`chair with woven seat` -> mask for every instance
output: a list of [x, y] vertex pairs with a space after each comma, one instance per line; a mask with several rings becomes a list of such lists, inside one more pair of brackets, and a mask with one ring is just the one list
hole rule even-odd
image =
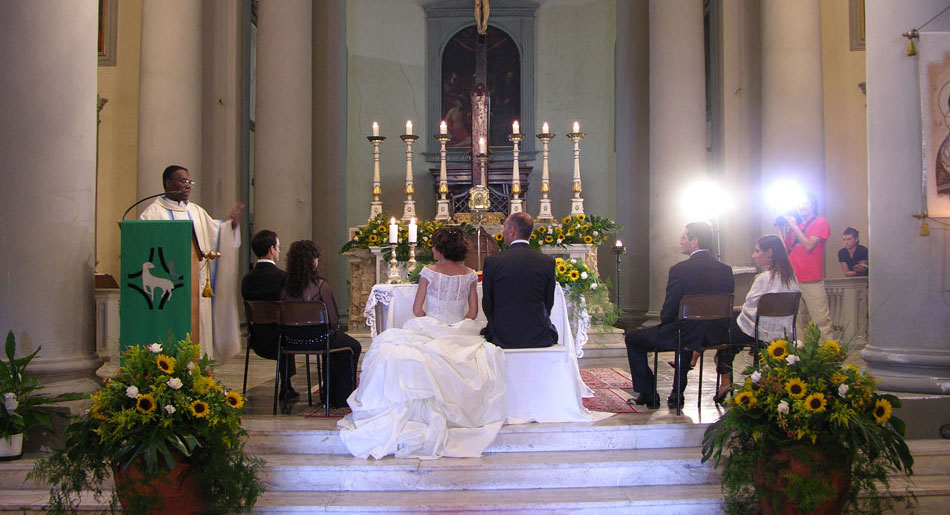
[[[250, 342], [252, 338], [272, 337], [275, 347], [280, 339], [280, 324], [279, 301], [269, 301], [252, 300], [244, 302], [245, 312], [248, 328], [242, 395], [246, 395], [249, 363], [249, 356], [251, 348]], [[274, 329], [274, 334], [265, 334], [267, 329]]]
[[760, 298], [757, 307], [753, 336], [754, 356], [754, 364], [758, 367], [759, 359], [759, 350], [768, 342], [761, 342], [759, 338], [760, 317], [792, 317], [792, 342], [797, 341], [797, 332], [796, 328], [798, 311], [801, 298], [801, 292], [764, 293]]
[[[349, 347], [330, 349], [331, 339], [337, 330], [331, 326], [327, 306], [321, 301], [284, 301], [280, 303], [280, 321], [282, 328], [282, 336], [279, 344], [277, 370], [275, 377], [279, 376], [280, 360], [287, 355], [290, 360], [297, 354], [304, 354], [306, 358], [306, 367], [308, 390], [308, 405], [312, 405], [312, 390], [309, 360], [310, 355], [317, 355], [318, 381], [325, 399], [326, 415], [330, 414], [330, 366], [322, 367], [322, 362], [328, 363], [330, 353], [347, 352], [350, 356], [350, 370], [354, 369], [353, 364], [354, 355]], [[278, 397], [278, 390], [275, 384], [273, 412], [276, 416]], [[289, 395], [285, 400], [285, 410], [289, 410]], [[322, 373], [326, 367], [326, 374]]]
[[[683, 296], [680, 302], [677, 319], [677, 334], [676, 365], [674, 373], [674, 382], [676, 414], [681, 416], [682, 394], [682, 388], [678, 380], [681, 368], [682, 338], [682, 321], [711, 321], [723, 319], [728, 319], [731, 315], [734, 295], [730, 293], [722, 293], [720, 294], [696, 294]], [[654, 351], [654, 392], [657, 392], [658, 351]], [[701, 400], [701, 378], [700, 376], [699, 395]]]

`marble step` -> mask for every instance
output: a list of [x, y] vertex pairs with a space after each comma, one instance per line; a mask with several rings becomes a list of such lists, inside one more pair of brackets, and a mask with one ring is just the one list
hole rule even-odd
[[[513, 452], [568, 451], [692, 447], [700, 445], [706, 424], [650, 424], [642, 423], [637, 425], [611, 424], [612, 418], [598, 424], [529, 424], [504, 426], [487, 451], [492, 453]], [[243, 424], [249, 435], [246, 447], [249, 452], [260, 454], [329, 454], [348, 455], [332, 419], [306, 419], [290, 421], [284, 419], [260, 418], [248, 419]], [[618, 422], [632, 417], [628, 416], [624, 418], [614, 417]]]
[[301, 455], [259, 455], [266, 463], [262, 478], [270, 491], [393, 491], [470, 490], [571, 488], [618, 486], [700, 484], [719, 481], [719, 472], [700, 462], [699, 448], [668, 449], [502, 453], [486, 454], [479, 458], [445, 458], [429, 460], [386, 458], [378, 460], [332, 455], [315, 456]]

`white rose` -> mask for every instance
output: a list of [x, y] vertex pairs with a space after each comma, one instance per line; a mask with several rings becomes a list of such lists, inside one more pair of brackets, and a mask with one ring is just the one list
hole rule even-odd
[[598, 286], [598, 283], [595, 282], [590, 285], [590, 289], [592, 290], [596, 290]]
[[787, 363], [789, 366], [793, 365], [799, 361], [800, 361], [800, 359], [797, 355], [793, 355], [789, 354], [785, 359]]
[[181, 379], [177, 378], [170, 378], [166, 383], [169, 387], [175, 390], [176, 390], [180, 389], [183, 385]]
[[169, 414], [174, 414], [176, 411], [175, 407], [171, 405], [166, 405], [165, 407], [164, 405], [164, 410]]
[[795, 342], [796, 348], [800, 350], [804, 348], [804, 343], [802, 340], [798, 340]]
[[753, 383], [757, 383], [761, 378], [761, 374], [758, 370], [751, 375], [751, 380]]
[[778, 404], [777, 409], [779, 413], [787, 414], [789, 411], [789, 404], [784, 400], [783, 400]]
[[130, 386], [126, 389], [126, 393], [127, 397], [135, 399], [139, 397], [139, 391], [137, 387], [133, 385], [131, 386]]
[[193, 371], [196, 367], [196, 366], [193, 362], [189, 362], [186, 367], [188, 369], [186, 370]]
[[849, 390], [849, 386], [846, 384], [841, 384], [838, 388], [838, 395], [841, 397], [845, 397], [847, 393]]
[[592, 236], [597, 237], [599, 236], [599, 232], [595, 230], [595, 231], [592, 232]]
[[586, 280], [588, 277], [588, 276], [587, 272], [582, 272], [580, 276], [582, 280]]
[[155, 354], [162, 352], [162, 345], [158, 343], [154, 343], [148, 346], [148, 350]]
[[7, 411], [7, 412], [11, 412], [16, 409], [17, 409], [18, 405], [18, 401], [16, 395], [13, 393], [4, 393], [3, 397], [4, 401], [4, 405]]

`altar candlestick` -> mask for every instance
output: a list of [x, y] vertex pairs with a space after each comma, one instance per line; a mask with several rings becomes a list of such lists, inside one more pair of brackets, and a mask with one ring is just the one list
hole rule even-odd
[[542, 127], [542, 133], [545, 134], [549, 133], [550, 131], [548, 122], [543, 122]]
[[378, 122], [374, 121], [373, 120], [372, 127], [372, 134], [375, 138], [379, 136], [379, 126]]
[[446, 197], [449, 191], [447, 184], [446, 155], [446, 144], [452, 138], [445, 132], [445, 120], [441, 125], [443, 132], [434, 137], [440, 144], [440, 168], [438, 192], [440, 197], [437, 201], [437, 210], [435, 219], [441, 221], [446, 221], [450, 220], [449, 205], [449, 201]]
[[416, 219], [412, 218], [408, 226], [408, 239], [410, 244], [413, 244], [417, 242], [418, 231], [418, 227], [416, 223]]
[[406, 134], [408, 135], [412, 135], [413, 125], [411, 121], [412, 120], [407, 120], [406, 125]]
[[618, 248], [623, 248], [623, 245], [621, 240], [619, 239], [617, 239], [615, 243], [615, 247]]
[[[410, 134], [404, 134], [399, 137], [406, 143], [406, 182], [405, 187], [406, 199], [404, 202], [404, 210], [401, 219], [405, 222], [407, 222], [416, 215], [415, 203], [413, 199], [414, 190], [414, 186], [412, 165], [413, 155], [412, 146], [413, 142], [417, 140], [418, 136]], [[412, 126], [411, 121], [407, 121], [407, 131], [412, 131]]]
[[520, 125], [519, 123], [516, 119], [512, 124], [512, 130], [513, 134], [520, 134]]
[[573, 124], [573, 132], [576, 133], [580, 132], [580, 126], [578, 121], [574, 121]]
[[447, 134], [447, 124], [445, 120], [442, 120], [440, 124], [440, 134]]
[[573, 197], [571, 201], [571, 215], [578, 215], [584, 213], [584, 201], [581, 196], [582, 188], [582, 184], [580, 172], [579, 145], [580, 140], [584, 138], [585, 134], [579, 131], [579, 123], [575, 121], [573, 125], [574, 132], [567, 135], [573, 142], [573, 163], [574, 167], [573, 172]]
[[389, 243], [394, 244], [398, 243], [398, 227], [395, 218], [391, 217], [389, 228]]
[[542, 167], [541, 190], [541, 196], [539, 214], [536, 220], [543, 222], [549, 222], [554, 220], [549, 196], [550, 190], [549, 161], [549, 143], [556, 136], [549, 132], [549, 126], [547, 122], [542, 123], [542, 133], [536, 136], [542, 143]]

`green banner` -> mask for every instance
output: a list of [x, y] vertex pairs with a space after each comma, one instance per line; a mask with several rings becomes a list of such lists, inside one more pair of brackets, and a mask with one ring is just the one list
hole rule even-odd
[[167, 341], [170, 332], [175, 340], [182, 339], [191, 331], [191, 250], [193, 229], [191, 221], [122, 221], [121, 225], [121, 258], [120, 347], [122, 351], [131, 346]]

